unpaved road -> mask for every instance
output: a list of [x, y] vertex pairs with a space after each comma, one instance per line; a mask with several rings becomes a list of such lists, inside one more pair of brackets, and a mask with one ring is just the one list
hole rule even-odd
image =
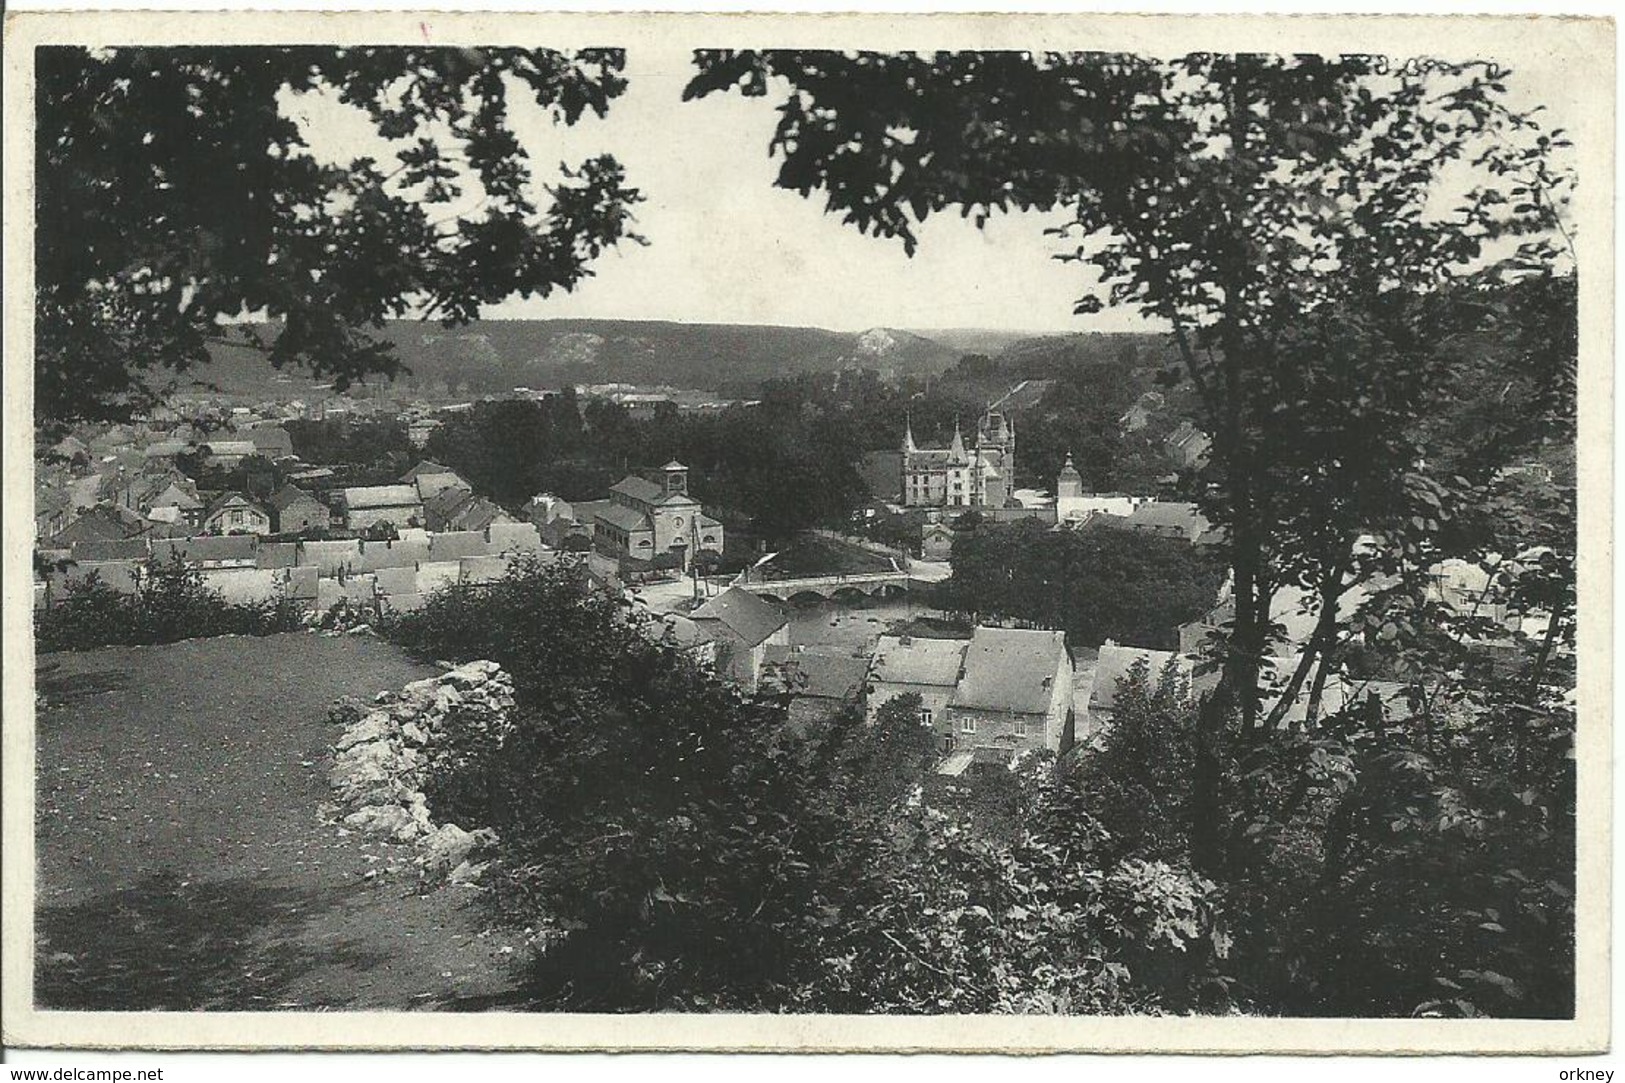
[[36, 791], [36, 1002], [40, 1008], [97, 1010], [464, 1009], [503, 1005], [513, 997], [512, 964], [522, 952], [499, 933], [485, 933], [475, 889], [445, 885], [420, 895], [408, 848], [365, 841], [322, 822], [316, 810], [328, 798], [325, 777], [337, 728], [325, 720], [327, 705], [345, 693], [369, 696], [434, 672], [370, 637], [288, 634], [260, 639], [237, 637], [40, 656]]

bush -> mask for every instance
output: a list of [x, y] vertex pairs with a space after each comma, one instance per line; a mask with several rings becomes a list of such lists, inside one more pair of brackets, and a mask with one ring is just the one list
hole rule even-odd
[[64, 600], [35, 614], [35, 643], [40, 652], [83, 650], [112, 645], [144, 645], [231, 634], [261, 636], [302, 628], [303, 612], [294, 601], [283, 596], [257, 604], [230, 604], [205, 584], [201, 573], [176, 558], [167, 564], [153, 563], [145, 566], [133, 593], [117, 591], [94, 574], [68, 582]]

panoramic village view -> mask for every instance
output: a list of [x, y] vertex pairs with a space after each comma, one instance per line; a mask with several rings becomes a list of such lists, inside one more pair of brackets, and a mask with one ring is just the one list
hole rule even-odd
[[[1572, 147], [1499, 64], [1362, 57], [977, 53], [699, 52], [649, 124], [758, 113], [747, 146], [775, 214], [811, 216], [840, 249], [930, 260], [933, 237], [1021, 222], [1070, 299], [821, 330], [812, 308], [685, 319], [626, 290], [613, 316], [549, 307], [647, 257], [707, 262], [661, 241], [684, 211], [614, 146], [562, 168], [537, 131], [579, 141], [641, 108], [639, 73], [619, 49], [39, 49], [33, 590], [37, 704], [35, 1002], [46, 1009], [694, 1011], [1570, 1018], [1574, 1014], [1576, 322]], [[990, 258], [938, 283], [994, 291], [1013, 268]], [[835, 258], [799, 269], [815, 294], [868, 271]]]

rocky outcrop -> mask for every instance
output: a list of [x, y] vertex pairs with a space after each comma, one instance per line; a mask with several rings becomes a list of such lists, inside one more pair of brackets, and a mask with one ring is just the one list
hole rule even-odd
[[444, 742], [448, 720], [455, 716], [460, 731], [486, 732], [500, 739], [514, 704], [512, 680], [494, 661], [474, 661], [451, 669], [437, 677], [413, 682], [397, 692], [382, 692], [369, 704], [347, 697], [334, 705], [328, 718], [345, 728], [334, 745], [335, 757], [328, 777], [342, 827], [373, 838], [417, 846], [420, 871], [424, 878], [476, 882], [498, 838], [491, 829], [468, 831], [454, 824], [435, 824], [422, 789], [425, 771]]

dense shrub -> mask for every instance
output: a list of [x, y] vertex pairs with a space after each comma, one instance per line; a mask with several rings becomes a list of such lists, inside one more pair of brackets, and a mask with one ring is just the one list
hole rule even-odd
[[187, 639], [233, 634], [258, 636], [300, 629], [304, 613], [294, 601], [282, 596], [257, 604], [229, 603], [207, 586], [201, 574], [178, 560], [165, 564], [155, 562], [145, 566], [134, 593], [115, 590], [94, 573], [68, 582], [61, 602], [35, 613], [35, 648], [42, 652], [89, 649], [111, 645], [161, 644]]

